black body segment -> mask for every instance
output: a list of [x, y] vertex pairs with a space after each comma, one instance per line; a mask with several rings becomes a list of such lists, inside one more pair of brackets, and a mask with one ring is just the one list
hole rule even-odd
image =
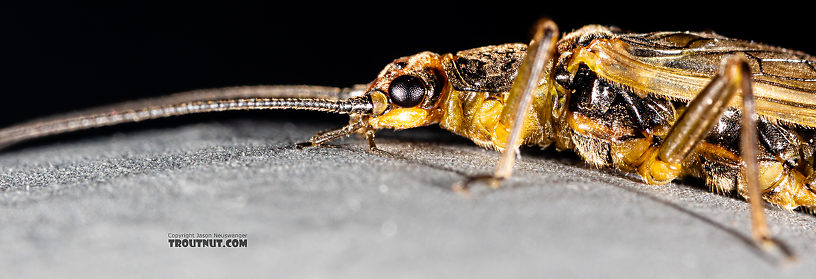
[[457, 52], [451, 60], [445, 65], [449, 74], [449, 81], [453, 88], [460, 91], [493, 92], [505, 92], [509, 90], [520, 66], [526, 54], [527, 45], [521, 44], [504, 44], [506, 45], [490, 46], [478, 48]]
[[[582, 129], [577, 124], [564, 122], [557, 125], [570, 127], [567, 131], [572, 134], [569, 138], [577, 153], [592, 165], [621, 167], [615, 163], [615, 146], [625, 146], [628, 142], [641, 138], [648, 138], [653, 146], [659, 145], [661, 137], [665, 136], [665, 127], [670, 127], [676, 119], [678, 112], [684, 110], [689, 103], [658, 98], [659, 94], [651, 94], [641, 97], [628, 87], [603, 78], [582, 64], [571, 78], [559, 78], [554, 79], [567, 97], [567, 115], [577, 115], [591, 123], [590, 128]], [[742, 112], [734, 107], [726, 110], [692, 156], [683, 163], [683, 175], [703, 178], [709, 186], [718, 191], [744, 191], [744, 175], [741, 165], [740, 137]], [[814, 176], [814, 143], [816, 139], [816, 129], [772, 120], [759, 116], [758, 123], [759, 143], [756, 147], [757, 159], [767, 173], [766, 177], [777, 175], [775, 182], [772, 177], [769, 183], [782, 188], [798, 175]], [[766, 197], [773, 199], [777, 191], [772, 187], [766, 190]], [[816, 194], [816, 188], [808, 186], [807, 190]], [[561, 121], [569, 121], [569, 116]]]

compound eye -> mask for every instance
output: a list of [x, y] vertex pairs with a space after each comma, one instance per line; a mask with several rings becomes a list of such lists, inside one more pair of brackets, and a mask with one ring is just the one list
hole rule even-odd
[[392, 102], [401, 107], [413, 107], [419, 105], [425, 95], [426, 87], [424, 81], [417, 77], [409, 75], [403, 75], [396, 78], [390, 83], [389, 90], [389, 95]]

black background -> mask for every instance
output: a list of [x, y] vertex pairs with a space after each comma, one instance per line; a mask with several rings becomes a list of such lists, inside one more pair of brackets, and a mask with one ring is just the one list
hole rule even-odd
[[554, 3], [516, 3], [512, 1], [495, 1], [490, 4], [442, 4], [438, 2], [374, 2], [366, 4], [342, 3], [326, 4], [308, 1], [293, 2], [232, 3], [194, 2], [128, 3], [114, 1], [106, 4], [67, 4], [60, 2], [19, 5], [0, 9], [2, 29], [2, 105], [0, 125], [4, 126], [45, 115], [138, 98], [162, 95], [185, 90], [240, 85], [276, 84], [307, 84], [341, 86], [370, 82], [390, 60], [425, 50], [444, 53], [485, 45], [528, 41], [530, 25], [539, 17], [550, 17], [558, 23], [562, 31], [568, 31], [586, 24], [616, 25], [626, 30], [641, 32], [665, 30], [714, 30], [721, 34], [816, 53], [813, 7], [776, 2], [747, 6], [740, 2], [720, 7], [711, 3], [653, 2], [606, 5], [574, 1]]

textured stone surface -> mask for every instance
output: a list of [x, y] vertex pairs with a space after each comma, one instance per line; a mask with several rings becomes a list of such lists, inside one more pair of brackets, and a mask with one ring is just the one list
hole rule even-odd
[[[491, 171], [499, 155], [435, 128], [378, 134], [379, 147], [393, 154], [368, 153], [364, 141], [353, 136], [326, 148], [296, 150], [292, 143], [306, 139], [317, 131], [342, 125], [338, 122], [234, 119], [221, 122], [190, 123], [176, 127], [132, 129], [118, 133], [97, 133], [0, 152], [1, 211], [0, 216], [0, 269], [9, 276], [118, 277], [216, 276], [318, 278], [414, 278], [421, 277], [485, 278], [553, 275], [557, 277], [692, 278], [809, 278], [816, 274], [816, 217], [772, 208], [768, 212], [774, 233], [792, 246], [801, 258], [798, 264], [781, 269], [772, 260], [745, 243], [749, 232], [748, 204], [738, 199], [710, 193], [693, 181], [660, 187], [645, 185], [617, 173], [586, 167], [570, 153], [526, 149], [513, 177], [495, 192], [479, 186], [469, 198], [450, 191], [450, 185], [466, 176]], [[248, 248], [168, 248], [167, 233], [248, 233]]]

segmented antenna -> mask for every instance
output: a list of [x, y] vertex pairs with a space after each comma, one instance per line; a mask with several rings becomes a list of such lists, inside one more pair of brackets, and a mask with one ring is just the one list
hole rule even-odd
[[[373, 107], [367, 96], [348, 98], [350, 90], [330, 87], [294, 86], [259, 86], [255, 87], [238, 87], [187, 92], [154, 99], [127, 103], [31, 122], [0, 129], [0, 148], [31, 139], [88, 129], [161, 118], [191, 114], [223, 111], [287, 109], [316, 111], [343, 114], [366, 114], [372, 112]], [[286, 95], [298, 97], [282, 97]]]

